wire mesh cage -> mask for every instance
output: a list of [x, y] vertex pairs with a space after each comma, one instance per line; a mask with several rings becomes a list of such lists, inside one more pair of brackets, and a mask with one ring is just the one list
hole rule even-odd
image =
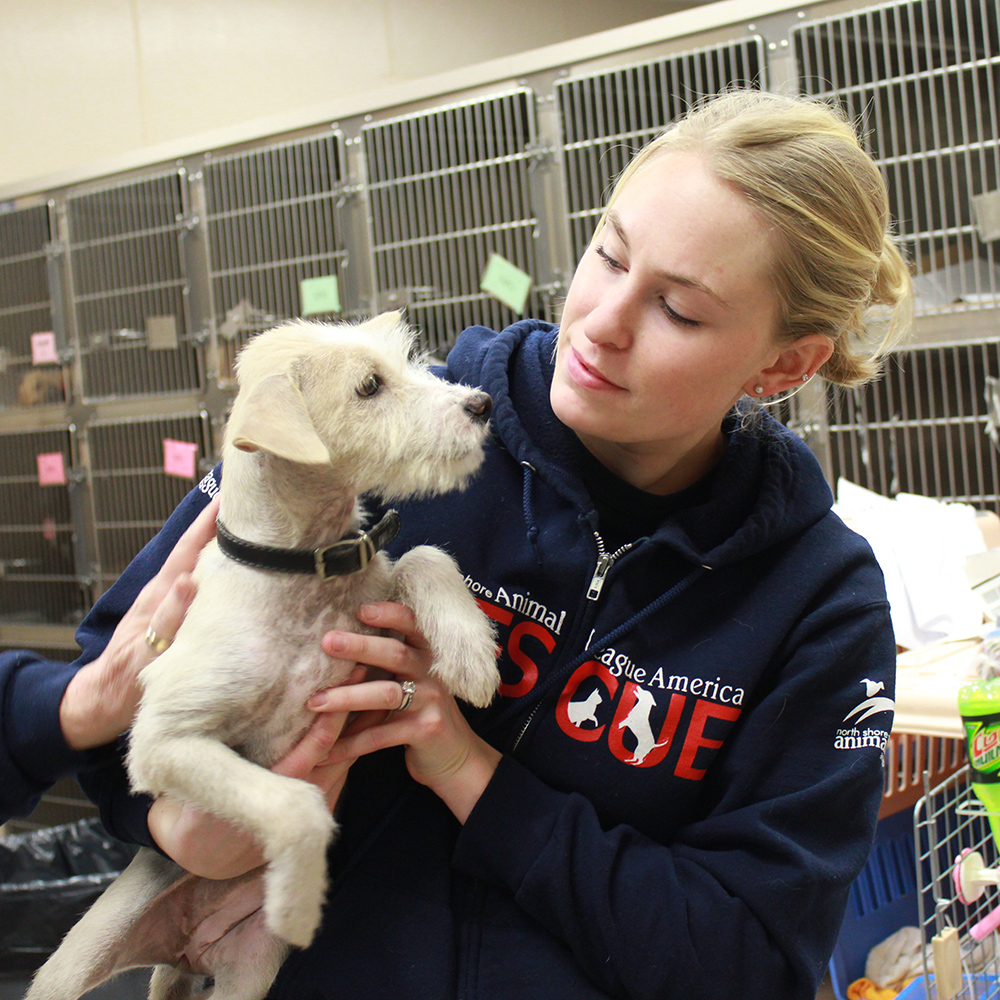
[[835, 474], [888, 497], [903, 492], [968, 503], [985, 510], [1000, 510], [1000, 456], [989, 430], [994, 424], [991, 386], [1000, 373], [1000, 345], [994, 342], [982, 342], [899, 352], [891, 358], [883, 379], [862, 389], [847, 390], [829, 386], [829, 433]]
[[[531, 201], [529, 174], [533, 162], [536, 133], [534, 94], [529, 89], [520, 88], [506, 94], [365, 125], [361, 130], [368, 177], [376, 291], [381, 307], [406, 307], [411, 320], [422, 333], [425, 349], [443, 355], [464, 327], [481, 323], [500, 329], [519, 317], [519, 313], [481, 288], [482, 279], [493, 253], [532, 278], [536, 277], [534, 239], [537, 220]], [[532, 287], [525, 300], [523, 312], [534, 316], [540, 306], [537, 291]]]
[[[995, 928], [998, 900], [996, 884], [988, 884], [974, 877], [984, 869], [995, 869], [998, 861], [997, 846], [992, 835], [989, 815], [973, 794], [967, 765], [931, 789], [916, 804], [913, 815], [915, 842], [918, 922], [927, 946], [923, 956], [923, 975], [901, 994], [909, 1000], [940, 998], [944, 1000], [984, 1000], [1000, 996], [1000, 955]], [[962, 860], [968, 858], [967, 867], [962, 868]]]
[[20, 407], [64, 402], [66, 398], [64, 370], [60, 361], [42, 361], [32, 352], [32, 337], [36, 334], [53, 332], [52, 306], [47, 270], [47, 250], [51, 237], [50, 208], [44, 204], [0, 213], [0, 408]]
[[763, 87], [765, 80], [765, 57], [763, 40], [755, 35], [744, 39], [599, 73], [556, 81], [555, 87], [563, 131], [563, 162], [571, 245], [575, 260], [579, 258], [587, 247], [613, 182], [635, 152], [661, 132], [694, 102], [733, 87]]
[[1000, 298], [1000, 265], [995, 232], [990, 239], [978, 214], [979, 198], [1000, 200], [1000, 11], [995, 0], [920, 0], [894, 3], [797, 26], [790, 32], [799, 71], [799, 85], [805, 95], [838, 100], [864, 133], [867, 147], [884, 171], [890, 194], [892, 218], [914, 268], [918, 311], [927, 314], [996, 305]]
[[197, 343], [188, 330], [185, 300], [186, 281], [179, 242], [186, 229], [184, 173], [175, 171], [67, 197], [71, 294], [82, 366], [84, 398], [90, 400], [191, 391], [198, 388], [201, 380]]
[[[195, 484], [197, 476], [212, 459], [210, 430], [206, 416], [200, 413], [93, 422], [88, 430], [97, 545], [98, 581], [105, 585], [112, 583], [145, 544], [155, 535], [173, 510]], [[188, 469], [168, 472], [169, 452], [174, 447], [186, 454]]]
[[340, 283], [347, 256], [337, 221], [337, 206], [344, 180], [343, 135], [337, 130], [324, 135], [206, 160], [204, 168], [214, 332], [218, 349], [217, 369], [222, 380], [232, 379], [232, 365], [238, 351], [253, 334], [292, 317], [341, 312]]
[[954, 316], [948, 344], [901, 351], [894, 356], [883, 380], [854, 391], [828, 387], [828, 414], [831, 468], [834, 481], [842, 477], [889, 497], [903, 491], [997, 510], [999, 489], [996, 449], [986, 433], [991, 425], [991, 383], [997, 376], [997, 345], [961, 328], [972, 312], [1000, 304], [1000, 269], [996, 245], [982, 228], [975, 204], [1000, 186], [1000, 9], [993, 0], [908, 0], [797, 25], [790, 34], [803, 93], [839, 102], [864, 133], [864, 143], [886, 176], [894, 227], [914, 273], [917, 313], [921, 316]]
[[[73, 543], [73, 524], [69, 491], [71, 487], [68, 471], [72, 463], [72, 443], [69, 428], [60, 428], [25, 432], [0, 433], [0, 619], [7, 622], [30, 621], [65, 623], [79, 621], [87, 607], [87, 597], [77, 581]], [[54, 459], [54, 475], [40, 476], [40, 459]]]

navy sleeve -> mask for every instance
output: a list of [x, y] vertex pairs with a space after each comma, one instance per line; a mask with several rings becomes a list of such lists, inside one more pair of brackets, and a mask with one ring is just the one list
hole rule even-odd
[[755, 705], [717, 763], [707, 815], [680, 830], [670, 844], [659, 843], [624, 825], [605, 830], [586, 797], [551, 789], [516, 761], [506, 756], [461, 832], [452, 862], [466, 874], [508, 888], [525, 911], [568, 945], [585, 973], [611, 996], [635, 1000], [672, 997], [728, 998], [767, 996], [812, 1000], [836, 941], [850, 885], [866, 860], [873, 838], [882, 791], [882, 746], [845, 750], [837, 745], [846, 703], [856, 702], [862, 679], [882, 680], [886, 697], [893, 693], [895, 650], [886, 604], [858, 608], [847, 620], [823, 623], [790, 654], [769, 693]]
[[30, 813], [43, 792], [59, 779], [72, 773], [89, 759], [91, 755], [74, 752], [65, 744], [59, 721], [59, 706], [65, 689], [76, 670], [76, 666], [48, 661], [32, 652], [12, 650], [0, 653], [0, 791], [0, 822]]
[[[115, 583], [99, 600], [78, 629], [77, 640], [82, 650], [81, 663], [91, 662], [104, 650], [119, 622], [147, 582], [157, 573], [183, 533], [217, 492], [222, 468], [217, 466], [177, 507], [158, 534], [143, 548]], [[121, 739], [114, 759], [103, 766], [91, 768], [79, 775], [80, 784], [99, 809], [103, 824], [112, 835], [126, 842], [154, 846], [148, 830], [147, 815], [151, 800], [148, 796], [131, 794], [124, 765], [125, 739]]]

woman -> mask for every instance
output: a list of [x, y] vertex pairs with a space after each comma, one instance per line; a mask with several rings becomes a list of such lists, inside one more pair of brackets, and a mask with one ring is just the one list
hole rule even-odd
[[[888, 236], [885, 186], [848, 125], [822, 106], [748, 91], [709, 101], [640, 153], [620, 181], [569, 290], [560, 328], [525, 320], [500, 333], [474, 327], [461, 336], [441, 377], [484, 387], [494, 398], [492, 441], [481, 473], [465, 493], [403, 506], [401, 548], [428, 541], [452, 551], [498, 630], [503, 685], [489, 710], [461, 708], [427, 672], [432, 658], [407, 609], [391, 604], [362, 609], [363, 620], [401, 633], [403, 640], [332, 632], [323, 639], [327, 653], [386, 668], [397, 677], [320, 692], [311, 700], [330, 743], [349, 711], [358, 713], [309, 775], [336, 802], [343, 833], [330, 854], [331, 886], [324, 923], [312, 947], [291, 956], [274, 985], [272, 997], [791, 997], [812, 999], [834, 944], [848, 891], [871, 845], [882, 786], [881, 757], [891, 724], [894, 645], [880, 572], [867, 545], [836, 519], [819, 466], [801, 441], [744, 399], [786, 393], [818, 373], [845, 386], [865, 382], [904, 321], [910, 280]], [[104, 770], [90, 786], [113, 833], [155, 844], [201, 875], [228, 876], [261, 859], [244, 839], [206, 837], [204, 820], [174, 805], [126, 799], [122, 773]], [[101, 603], [81, 633], [85, 650], [96, 649], [216, 485], [210, 476]], [[860, 342], [871, 305], [889, 307], [889, 335], [874, 352]]]

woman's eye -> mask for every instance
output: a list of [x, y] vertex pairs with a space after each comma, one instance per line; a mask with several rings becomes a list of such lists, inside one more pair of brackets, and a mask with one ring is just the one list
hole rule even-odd
[[625, 269], [622, 264], [610, 256], [602, 245], [598, 245], [596, 248], [596, 252], [608, 268], [616, 271]]
[[378, 375], [373, 373], [369, 375], [361, 382], [356, 391], [359, 396], [364, 397], [370, 397], [375, 395], [380, 389], [382, 382]]
[[681, 326], [694, 328], [700, 326], [700, 321], [684, 316], [676, 312], [665, 300], [661, 300], [662, 309], [671, 321]]

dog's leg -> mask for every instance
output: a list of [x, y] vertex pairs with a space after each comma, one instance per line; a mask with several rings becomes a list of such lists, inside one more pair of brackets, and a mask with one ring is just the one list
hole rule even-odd
[[166, 793], [234, 823], [253, 833], [260, 841], [269, 864], [265, 875], [267, 927], [278, 937], [302, 948], [309, 944], [320, 921], [326, 886], [326, 848], [335, 828], [322, 793], [310, 783], [273, 774], [210, 737], [170, 735], [170, 720], [144, 718], [141, 711], [133, 728], [129, 767], [135, 789]]
[[241, 944], [239, 952], [216, 973], [214, 990], [211, 995], [212, 1000], [256, 1000], [266, 995], [288, 953], [288, 947], [272, 936], [264, 937], [259, 934]]
[[211, 997], [211, 987], [206, 987], [206, 977], [202, 975], [191, 975], [171, 966], [161, 965], [155, 968], [150, 981], [148, 996], [148, 1000], [197, 1000], [201, 997]]
[[140, 954], [146, 941], [131, 931], [161, 895], [186, 875], [182, 869], [153, 851], [140, 850], [126, 870], [110, 885], [78, 923], [70, 930], [57, 950], [41, 967], [36, 974], [25, 1000], [73, 1000], [123, 970], [151, 964], [156, 956]]
[[445, 552], [430, 546], [419, 546], [404, 554], [395, 565], [393, 576], [394, 599], [411, 607], [421, 631], [429, 641], [436, 658], [432, 669], [455, 695], [479, 707], [487, 706], [495, 694], [499, 682], [495, 637], [490, 621], [481, 611], [466, 587], [457, 564]]

